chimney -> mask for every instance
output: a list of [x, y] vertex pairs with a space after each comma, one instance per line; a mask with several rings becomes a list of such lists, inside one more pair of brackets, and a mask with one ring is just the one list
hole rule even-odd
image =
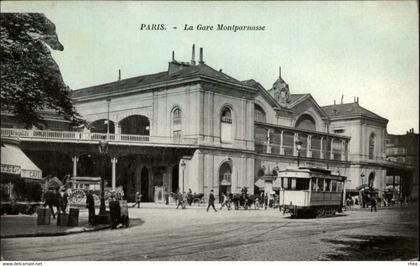
[[359, 105], [359, 97], [356, 97], [356, 101]]
[[172, 51], [172, 61], [175, 61], [175, 53], [176, 52]]
[[204, 64], [203, 57], [203, 49], [204, 48], [200, 47], [199, 56], [199, 64]]
[[334, 100], [334, 105], [336, 105], [336, 100]]
[[121, 79], [121, 69], [119, 69], [118, 73], [119, 71], [118, 80], [119, 82]]
[[192, 49], [192, 54], [191, 65], [195, 65], [196, 64], [195, 59], [195, 44], [193, 44]]
[[279, 66], [279, 79], [281, 79], [281, 66]]
[[342, 95], [341, 100], [341, 104], [343, 104], [343, 99], [344, 95]]

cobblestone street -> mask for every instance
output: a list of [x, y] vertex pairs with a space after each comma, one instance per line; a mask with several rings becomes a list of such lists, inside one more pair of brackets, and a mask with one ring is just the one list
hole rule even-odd
[[319, 219], [292, 219], [283, 215], [277, 210], [248, 210], [208, 212], [201, 208], [190, 208], [183, 210], [164, 208], [130, 208], [130, 218], [141, 218], [141, 223], [127, 229], [108, 230], [73, 235], [52, 237], [1, 239], [3, 260], [396, 260], [400, 259], [405, 260], [417, 258], [418, 242], [417, 206], [403, 206], [398, 208], [382, 209], [372, 213], [366, 210], [358, 210], [348, 211], [339, 216]]

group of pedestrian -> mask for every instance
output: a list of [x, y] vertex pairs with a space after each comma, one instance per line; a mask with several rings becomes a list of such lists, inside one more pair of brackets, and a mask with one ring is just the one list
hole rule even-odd
[[[68, 202], [68, 194], [63, 187], [61, 190], [58, 188], [54, 190], [54, 188], [50, 187], [46, 193], [45, 192], [44, 197], [45, 201], [44, 206], [48, 206], [48, 207], [54, 220], [56, 216], [62, 212], [66, 214]], [[54, 208], [55, 207], [57, 211], [55, 213]]]

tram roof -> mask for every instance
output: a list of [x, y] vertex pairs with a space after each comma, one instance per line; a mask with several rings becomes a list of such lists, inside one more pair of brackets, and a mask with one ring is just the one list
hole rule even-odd
[[317, 175], [328, 176], [332, 179], [340, 179], [344, 180], [348, 178], [347, 177], [331, 171], [332, 170], [322, 168], [310, 167], [301, 167], [297, 168], [286, 168], [286, 170], [279, 171], [279, 175], [282, 176], [287, 176], [287, 173], [296, 173], [292, 176], [296, 177], [305, 178], [309, 178]]

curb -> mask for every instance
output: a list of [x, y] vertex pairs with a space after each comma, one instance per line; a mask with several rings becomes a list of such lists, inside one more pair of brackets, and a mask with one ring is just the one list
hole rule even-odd
[[73, 234], [98, 231], [111, 228], [111, 225], [102, 225], [104, 226], [99, 226], [96, 228], [87, 228], [85, 227], [80, 230], [74, 231], [67, 231], [61, 232], [47, 233], [49, 232], [34, 234], [18, 234], [5, 236], [1, 236], [0, 239], [15, 238], [37, 237], [42, 237], [61, 236]]

